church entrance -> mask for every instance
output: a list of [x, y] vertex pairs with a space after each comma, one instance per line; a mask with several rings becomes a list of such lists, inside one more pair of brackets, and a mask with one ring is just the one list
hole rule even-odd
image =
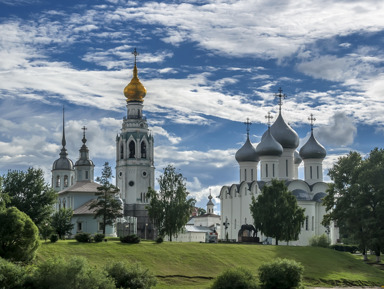
[[238, 233], [238, 242], [242, 242], [259, 243], [259, 237], [257, 237], [257, 231], [253, 225], [247, 224], [245, 224], [241, 226], [241, 228]]

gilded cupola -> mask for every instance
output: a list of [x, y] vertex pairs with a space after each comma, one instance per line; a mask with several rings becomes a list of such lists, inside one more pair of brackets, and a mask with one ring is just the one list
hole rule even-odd
[[139, 53], [135, 49], [133, 53], [135, 57], [135, 62], [133, 72], [133, 76], [130, 82], [124, 89], [124, 94], [127, 99], [127, 102], [132, 102], [134, 101], [143, 102], [144, 98], [146, 94], [146, 90], [145, 88], [140, 81], [138, 77], [137, 67], [136, 62], [136, 58]]

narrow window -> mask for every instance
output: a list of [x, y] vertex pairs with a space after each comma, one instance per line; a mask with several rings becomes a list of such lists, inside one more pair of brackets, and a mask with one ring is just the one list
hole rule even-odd
[[87, 171], [85, 171], [85, 179], [88, 179], [89, 177], [89, 172]]
[[143, 140], [143, 142], [141, 142], [141, 158], [147, 158], [146, 149], [146, 144]]
[[312, 216], [312, 231], [314, 231], [314, 216]]
[[288, 160], [286, 160], [286, 177], [288, 177]]
[[247, 224], [247, 218], [245, 218], [245, 224]]
[[265, 167], [266, 171], [266, 178], [268, 178], [268, 165], [267, 163]]
[[73, 176], [71, 176], [71, 185], [73, 185]]
[[317, 179], [319, 179], [319, 166], [317, 166]]
[[63, 207], [65, 210], [66, 206], [66, 199], [63, 199]]
[[124, 157], [124, 147], [123, 143], [121, 143], [120, 150], [120, 159], [123, 159]]
[[66, 174], [64, 177], [64, 187], [68, 187], [68, 177]]
[[275, 164], [273, 164], [272, 167], [272, 177], [275, 177]]
[[129, 146], [129, 158], [135, 158], [135, 143], [132, 139], [132, 141], [130, 141]]
[[60, 187], [61, 182], [60, 177], [61, 176], [57, 176], [56, 181], [56, 187]]
[[308, 221], [309, 223], [309, 218], [310, 217], [306, 216], [305, 224], [305, 228], [307, 232], [309, 230], [309, 226]]
[[253, 176], [254, 172], [253, 171], [255, 170], [251, 169], [251, 181], [255, 180], [254, 179], [254, 174]]
[[98, 225], [98, 229], [99, 231], [103, 231], [103, 222], [99, 222]]
[[234, 229], [236, 229], [237, 222], [236, 218], [234, 224]]
[[82, 231], [82, 222], [78, 222], [77, 225], [77, 231]]
[[244, 172], [244, 176], [246, 182], [247, 180], [247, 171], [245, 168]]
[[310, 179], [312, 179], [312, 166], [310, 166]]

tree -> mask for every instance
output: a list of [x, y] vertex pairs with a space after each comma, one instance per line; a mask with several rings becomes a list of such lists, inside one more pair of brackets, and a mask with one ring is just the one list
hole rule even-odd
[[0, 257], [14, 261], [23, 261], [27, 262], [32, 260], [35, 256], [35, 253], [39, 246], [39, 242], [38, 229], [29, 216], [14, 207], [11, 207], [6, 209], [0, 210]]
[[70, 234], [74, 226], [75, 225], [71, 223], [71, 219], [73, 215], [73, 210], [71, 209], [61, 208], [59, 211], [55, 212], [52, 216], [51, 226], [53, 227], [55, 231], [58, 235], [61, 240], [66, 234]]
[[118, 194], [119, 190], [118, 188], [109, 182], [109, 180], [112, 176], [112, 170], [108, 162], [105, 162], [102, 172], [102, 176], [97, 178], [96, 181], [100, 182], [101, 186], [97, 188], [98, 192], [95, 194], [98, 196], [96, 201], [90, 204], [89, 209], [95, 209], [95, 214], [94, 218], [102, 218], [103, 222], [102, 225], [103, 231], [104, 236], [105, 234], [105, 229], [107, 225], [113, 225], [114, 221], [118, 218], [123, 217], [123, 210], [121, 202], [114, 197]]
[[335, 221], [343, 232], [353, 239], [357, 241], [365, 259], [367, 258], [365, 253], [367, 248], [374, 250], [379, 260], [380, 252], [384, 247], [384, 226], [382, 222], [384, 214], [384, 150], [376, 148], [370, 152], [369, 156], [364, 160], [358, 152], [351, 152], [346, 156], [340, 157], [328, 174], [333, 182], [329, 185], [328, 194], [323, 200], [326, 207], [327, 213], [324, 217], [323, 224], [328, 226], [331, 221]]
[[167, 235], [172, 242], [172, 237], [177, 235], [182, 229], [188, 221], [196, 201], [192, 198], [188, 198], [188, 193], [186, 189], [185, 180], [181, 173], [177, 173], [175, 167], [168, 165], [164, 170], [163, 174], [157, 179], [160, 187], [159, 193], [158, 193], [150, 187], [146, 196], [151, 199], [148, 208], [147, 206], [149, 216], [154, 222], [154, 224], [158, 229], [161, 236]]
[[198, 216], [202, 216], [202, 215], [206, 214], [206, 210], [203, 208], [200, 207], [198, 208], [197, 209]]
[[304, 213], [305, 209], [298, 207], [296, 199], [288, 189], [284, 182], [273, 179], [270, 185], [265, 185], [256, 200], [253, 196], [250, 208], [256, 229], [261, 231], [264, 235], [275, 238], [277, 246], [279, 240], [289, 241], [292, 240], [298, 240], [301, 227], [305, 219]]
[[27, 172], [14, 170], [14, 171], [9, 170], [3, 181], [3, 192], [8, 194], [10, 198], [10, 201], [7, 205], [8, 208], [13, 206], [17, 208], [28, 215], [37, 226], [40, 227], [47, 222], [53, 211], [53, 206], [56, 202], [57, 196], [56, 192], [47, 184], [45, 183], [43, 171], [40, 169], [29, 168]]

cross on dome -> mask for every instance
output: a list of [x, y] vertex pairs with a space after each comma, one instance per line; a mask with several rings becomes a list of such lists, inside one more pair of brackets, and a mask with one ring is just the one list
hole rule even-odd
[[134, 50], [132, 53], [134, 55], [135, 59], [135, 66], [136, 64], [136, 58], [139, 54], [136, 49], [135, 47]]
[[283, 99], [287, 98], [287, 96], [281, 92], [284, 91], [280, 88], [282, 87], [279, 87], [278, 92], [279, 93], [275, 93], [275, 97], [278, 97], [279, 99], [279, 113], [281, 113], [281, 110]]
[[273, 120], [273, 115], [272, 117], [271, 112], [268, 112], [268, 113], [265, 117], [267, 120], [268, 127], [270, 127], [271, 123], [272, 118]]
[[309, 118], [308, 116], [308, 120], [310, 121], [311, 129], [311, 133], [313, 130], [314, 123], [316, 120], [316, 118], [314, 118], [312, 113], [311, 113]]
[[85, 132], [87, 129], [84, 125], [82, 129], [83, 131], [83, 137], [82, 142], [85, 144], [87, 140], [86, 140], [85, 136]]
[[250, 125], [252, 124], [249, 120], [249, 118], [247, 118], [246, 122], [243, 123], [246, 125], [247, 137], [249, 137]]

